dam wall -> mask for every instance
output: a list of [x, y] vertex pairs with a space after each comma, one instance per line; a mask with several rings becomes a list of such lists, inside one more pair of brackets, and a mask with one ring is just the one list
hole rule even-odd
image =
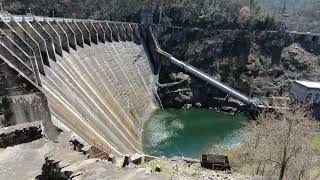
[[[20, 91], [11, 95], [12, 90], [3, 90], [3, 96], [7, 105], [7, 109], [12, 110], [15, 123], [36, 120], [52, 121], [62, 123], [90, 144], [107, 152], [117, 155], [122, 155], [136, 153], [142, 153], [142, 146], [141, 142], [142, 128], [145, 118], [151, 111], [157, 107], [155, 97], [155, 81], [156, 77], [153, 72], [153, 68], [146, 52], [138, 24], [102, 21], [50, 18], [22, 16], [1, 17], [0, 28], [1, 35], [0, 40], [0, 61], [13, 72], [15, 76], [23, 79], [30, 87], [27, 93]], [[5, 116], [1, 114], [0, 119], [5, 126], [7, 120]], [[4, 87], [13, 87], [7, 83]], [[20, 86], [20, 82], [15, 82]], [[4, 74], [8, 73], [4, 70]]]
[[46, 97], [34, 86], [27, 80], [11, 67], [4, 61], [0, 58], [0, 127], [5, 127], [26, 122], [37, 121], [43, 120], [49, 122], [51, 118], [48, 109]]

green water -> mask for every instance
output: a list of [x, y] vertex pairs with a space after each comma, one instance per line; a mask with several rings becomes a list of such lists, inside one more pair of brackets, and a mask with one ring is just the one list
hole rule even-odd
[[150, 119], [144, 124], [143, 140], [144, 152], [149, 155], [170, 157], [177, 156], [192, 157], [196, 158], [203, 152], [213, 145], [220, 145], [226, 148], [236, 145], [239, 141], [234, 132], [238, 129], [243, 126], [243, 123], [248, 121], [248, 118], [242, 114], [228, 115], [224, 113], [199, 109], [182, 110], [170, 109], [165, 110], [159, 110], [153, 113]]

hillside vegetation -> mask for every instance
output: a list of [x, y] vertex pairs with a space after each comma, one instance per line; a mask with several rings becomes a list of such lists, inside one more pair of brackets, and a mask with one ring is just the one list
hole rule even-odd
[[[31, 11], [36, 15], [49, 16], [82, 18], [103, 19], [125, 21], [139, 22], [141, 13], [146, 12], [153, 13], [155, 22], [159, 22], [159, 17], [167, 17], [172, 19], [172, 25], [208, 28], [233, 29], [249, 28], [258, 29], [275, 29], [279, 24], [276, 26], [274, 19], [280, 20], [288, 25], [290, 29], [294, 29], [304, 31], [311, 31], [320, 32], [317, 17], [320, 17], [320, 0], [225, 0], [223, 1], [217, 0], [126, 0], [40, 0], [0, 0], [2, 2], [4, 9], [14, 14], [25, 14]], [[249, 27], [247, 24], [249, 21]]]

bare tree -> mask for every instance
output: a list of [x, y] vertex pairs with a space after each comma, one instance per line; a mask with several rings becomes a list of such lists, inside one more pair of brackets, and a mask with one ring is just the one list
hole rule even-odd
[[242, 26], [246, 25], [246, 24], [248, 21], [251, 14], [250, 8], [247, 6], [245, 6], [240, 9], [239, 22]]
[[292, 103], [292, 102], [283, 108], [270, 112], [264, 112], [259, 115], [256, 121], [250, 123], [242, 129], [239, 133], [243, 142], [241, 149], [238, 153], [238, 157], [244, 162], [252, 167], [256, 167], [255, 171], [251, 173], [270, 176], [278, 174], [278, 179], [281, 180], [285, 178], [290, 179], [301, 179], [304, 177], [306, 170], [312, 165], [312, 150], [306, 141], [314, 135], [312, 132], [316, 132], [319, 127], [319, 123], [311, 117], [307, 109], [300, 104]]

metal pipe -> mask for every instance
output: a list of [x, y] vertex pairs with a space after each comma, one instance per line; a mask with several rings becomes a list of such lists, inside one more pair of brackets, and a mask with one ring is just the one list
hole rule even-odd
[[247, 105], [251, 105], [252, 103], [250, 99], [250, 98], [234, 89], [214, 79], [197, 69], [178, 60], [172, 56], [169, 58], [172, 63], [179, 67], [183, 69], [202, 80], [203, 80], [217, 88], [223, 92], [227, 93], [228, 94], [242, 102]]

